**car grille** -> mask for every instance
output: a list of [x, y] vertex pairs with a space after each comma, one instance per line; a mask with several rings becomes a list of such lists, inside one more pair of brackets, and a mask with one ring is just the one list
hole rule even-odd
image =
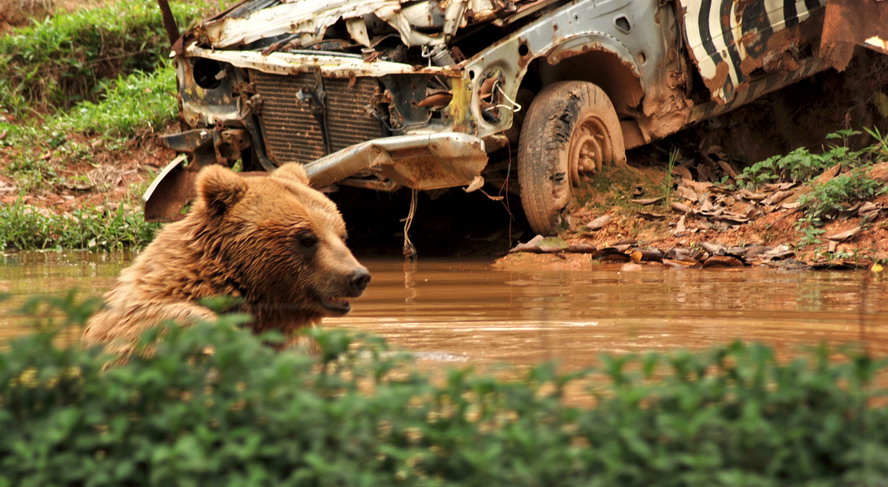
[[[307, 93], [315, 89], [316, 82], [315, 73], [305, 73], [297, 75], [274, 75], [252, 70], [251, 75], [256, 91], [261, 97], [260, 123], [268, 157], [278, 165], [288, 162], [306, 163], [327, 155], [322, 129], [318, 119], [312, 112], [310, 104], [298, 101], [297, 94], [304, 89]], [[364, 141], [385, 135], [383, 124], [369, 113], [377, 108], [381, 85], [373, 78], [340, 79], [327, 77], [323, 82], [326, 123], [331, 148], [333, 152]]]

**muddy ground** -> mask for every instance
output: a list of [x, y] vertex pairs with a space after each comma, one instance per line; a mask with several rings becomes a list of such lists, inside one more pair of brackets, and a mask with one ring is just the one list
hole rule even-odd
[[[746, 264], [760, 262], [745, 255], [749, 251], [780, 254], [781, 265], [797, 261], [816, 266], [853, 266], [888, 260], [888, 194], [871, 201], [878, 211], [869, 214], [857, 207], [824, 226], [820, 243], [805, 243], [797, 223], [802, 214], [787, 201], [763, 201], [779, 191], [801, 192], [803, 186], [762, 188], [750, 197], [712, 184], [754, 162], [804, 146], [816, 152], [830, 144], [825, 135], [836, 130], [875, 127], [888, 134], [888, 119], [878, 110], [878, 93], [888, 93], [888, 61], [868, 54], [854, 62], [845, 73], [825, 72], [730, 113], [697, 125], [657, 143], [630, 152], [628, 165], [608, 168], [590, 177], [578, 193], [580, 204], [570, 212], [560, 237], [571, 250], [583, 250], [581, 258], [568, 255], [561, 249], [551, 249], [561, 256], [510, 253], [503, 262], [531, 259], [558, 262], [599, 258], [647, 262], [654, 253], [641, 260], [632, 258], [632, 250], [660, 251], [663, 256], [682, 265], [701, 265], [712, 255], [724, 254]], [[520, 242], [529, 242], [534, 236], [524, 221], [515, 183], [468, 194], [458, 190], [422, 193], [409, 234], [420, 256], [504, 256]], [[62, 180], [85, 175], [75, 184], [62, 184], [27, 191], [23, 202], [55, 213], [86, 206], [136, 204], [141, 191], [174, 154], [156, 144], [156, 133], [144, 133], [119, 149], [99, 138], [69, 137], [69, 141], [88, 148], [88, 156], [79, 159], [56, 149], [41, 156]], [[331, 196], [340, 206], [349, 226], [353, 245], [359, 255], [400, 255], [410, 198], [407, 189], [391, 194], [344, 188]], [[3, 147], [0, 151], [0, 203], [11, 203], [22, 191], [5, 170], [21, 147]], [[888, 167], [876, 161], [872, 175], [888, 183]], [[843, 142], [858, 147], [873, 143], [872, 139], [862, 134]], [[825, 237], [861, 227], [848, 238], [830, 241]], [[669, 154], [675, 149], [679, 155], [672, 172], [668, 171]], [[498, 155], [514, 168], [514, 152]], [[178, 127], [172, 126], [159, 130], [173, 132]], [[660, 197], [665, 199], [644, 204], [646, 200]], [[725, 258], [725, 265], [737, 264]]]

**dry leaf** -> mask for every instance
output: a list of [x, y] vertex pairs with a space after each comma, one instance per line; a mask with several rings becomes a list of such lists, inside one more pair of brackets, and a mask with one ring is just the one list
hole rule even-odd
[[704, 268], [715, 267], [743, 267], [744, 263], [740, 260], [735, 257], [729, 256], [713, 256], [705, 260], [702, 265]]
[[671, 201], [670, 206], [674, 211], [682, 213], [689, 213], [693, 210], [690, 206], [677, 202], [672, 202]]
[[699, 266], [699, 263], [695, 261], [690, 261], [667, 259], [664, 258], [662, 261], [663, 264], [678, 268], [689, 268]]
[[682, 166], [673, 166], [672, 175], [676, 175], [684, 181], [692, 181], [693, 179], [692, 175], [690, 171], [687, 167]]
[[649, 198], [639, 199], [634, 199], [630, 200], [631, 202], [643, 205], [649, 205], [663, 201], [664, 198], [662, 196], [660, 197]]
[[825, 237], [829, 240], [839, 242], [850, 240], [859, 234], [863, 229], [859, 226], [842, 232], [838, 233]]
[[712, 255], [721, 255], [725, 254], [726, 250], [725, 246], [718, 244], [707, 242], [702, 242], [701, 247]]
[[595, 231], [603, 228], [606, 224], [610, 222], [612, 218], [611, 215], [606, 214], [598, 217], [594, 219], [585, 225], [586, 229]]

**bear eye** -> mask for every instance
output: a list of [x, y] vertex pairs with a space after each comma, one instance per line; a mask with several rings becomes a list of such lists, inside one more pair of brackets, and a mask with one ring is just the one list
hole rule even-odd
[[307, 231], [296, 234], [296, 239], [300, 246], [307, 248], [311, 248], [317, 245], [319, 241], [318, 237], [312, 233]]

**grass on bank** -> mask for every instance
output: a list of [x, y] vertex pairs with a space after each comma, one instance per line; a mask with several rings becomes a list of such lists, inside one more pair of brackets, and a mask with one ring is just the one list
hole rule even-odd
[[[65, 187], [80, 186], [89, 183], [85, 175], [68, 175], [67, 165], [91, 161], [96, 150], [121, 150], [128, 140], [164, 126], [176, 119], [175, 72], [165, 59], [168, 47], [156, 2], [148, 0], [127, 0], [101, 7], [57, 15], [0, 38], [0, 104], [15, 117], [13, 122], [0, 122], [1, 144], [7, 147], [5, 173], [20, 192], [60, 191]], [[23, 204], [21, 197], [16, 203], [0, 204], [0, 249], [82, 248], [100, 250], [142, 248], [150, 241], [158, 225], [145, 222], [141, 214], [124, 209], [123, 205], [113, 209], [86, 208], [58, 215]], [[209, 9], [210, 1], [172, 3], [180, 28]], [[68, 77], [77, 78], [77, 84], [65, 84]], [[105, 141], [98, 145], [90, 140], [100, 136]], [[52, 92], [64, 99], [61, 103]]]
[[50, 131], [54, 133], [74, 132], [86, 135], [98, 135], [110, 139], [129, 138], [146, 131], [153, 131], [174, 121], [178, 112], [176, 101], [176, 81], [174, 69], [168, 62], [151, 72], [138, 71], [125, 76], [121, 76], [109, 83], [100, 101], [96, 102], [86, 101], [80, 103], [68, 112], [53, 118], [49, 124]]
[[0, 250], [69, 249], [107, 250], [138, 249], [150, 243], [159, 225], [145, 221], [140, 211], [128, 211], [124, 204], [108, 209], [99, 209], [92, 207], [77, 209], [69, 214], [56, 214], [27, 205], [20, 198], [11, 204], [0, 204]]
[[[836, 145], [831, 145], [822, 154], [816, 154], [803, 147], [784, 155], [775, 156], [746, 167], [737, 178], [737, 185], [755, 189], [767, 183], [790, 182], [811, 185], [811, 191], [799, 198], [799, 206], [804, 215], [795, 224], [802, 236], [799, 242], [800, 247], [819, 244], [824, 231], [821, 227], [829, 221], [840, 216], [856, 203], [872, 200], [888, 190], [885, 184], [872, 178], [866, 170], [869, 165], [888, 160], [888, 134], [883, 135], [876, 129], [864, 129], [873, 140], [872, 144], [859, 150], [852, 150], [847, 146], [848, 139], [862, 133], [854, 130], [843, 130], [828, 135], [827, 139], [841, 141]], [[818, 175], [838, 164], [842, 173], [820, 184], [813, 183]]]
[[[15, 29], [11, 34], [0, 37], [0, 107], [18, 118], [51, 113], [69, 108], [80, 102], [98, 100], [107, 87], [107, 81], [135, 71], [152, 72], [162, 59], [166, 58], [170, 48], [156, 2], [149, 0], [124, 0], [101, 7], [77, 10], [53, 16], [27, 27]], [[193, 2], [173, 2], [171, 6], [180, 28], [188, 25], [208, 10], [214, 4], [205, 0]]]
[[[17, 339], [0, 353], [0, 486], [230, 485], [235, 486], [580, 486], [781, 486], [884, 485], [888, 480], [888, 418], [883, 391], [874, 388], [875, 377], [886, 372], [887, 361], [848, 351], [840, 361], [825, 347], [783, 364], [768, 347], [735, 343], [705, 352], [602, 356], [598, 367], [581, 372], [561, 374], [552, 364], [535, 367], [508, 381], [469, 369], [419, 373], [409, 357], [389, 351], [383, 341], [341, 331], [311, 330], [320, 350], [315, 354], [273, 350], [265, 344], [281, 339], [272, 333], [257, 337], [237, 327], [247, 318], [236, 314], [188, 329], [169, 327], [148, 332], [141, 346], [152, 346], [155, 355], [103, 370], [109, 358], [96, 349], [57, 345], [59, 326], [81, 326], [97, 303], [80, 301], [71, 293], [63, 297], [31, 301], [24, 309], [35, 318], [37, 332]], [[576, 386], [588, 389], [595, 398], [595, 407], [569, 406], [565, 391]]]

